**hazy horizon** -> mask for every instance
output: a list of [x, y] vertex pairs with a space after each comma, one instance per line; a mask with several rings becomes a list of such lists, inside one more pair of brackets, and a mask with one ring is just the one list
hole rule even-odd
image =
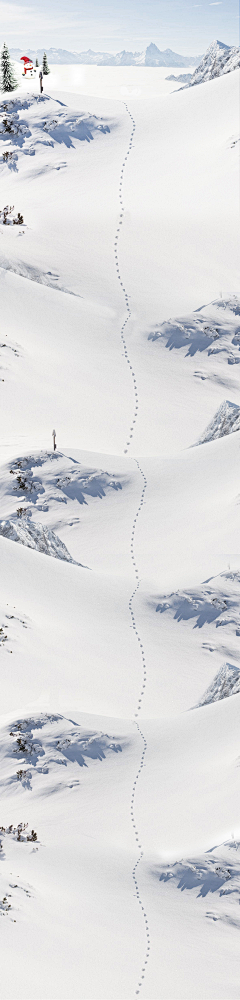
[[114, 54], [122, 50], [143, 51], [152, 41], [162, 50], [169, 48], [184, 55], [197, 55], [205, 51], [213, 39], [217, 38], [229, 45], [239, 45], [239, 9], [237, 0], [205, 0], [201, 3], [191, 3], [191, 0], [150, 0], [147, 7], [144, 0], [133, 0], [130, 9], [127, 0], [122, 0], [120, 10], [114, 1], [111, 5], [95, 0], [90, 0], [87, 6], [83, 0], [76, 5], [76, 0], [69, 0], [67, 10], [63, 0], [44, 0], [40, 5], [39, 0], [32, 0], [31, 7], [20, 0], [0, 0], [1, 29], [1, 45], [5, 39], [10, 48], [62, 48], [74, 52], [86, 51], [90, 48], [95, 51], [107, 51]]

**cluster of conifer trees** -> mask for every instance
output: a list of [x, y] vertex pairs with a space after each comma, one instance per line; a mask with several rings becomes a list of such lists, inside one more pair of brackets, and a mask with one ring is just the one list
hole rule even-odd
[[[4, 42], [1, 54], [0, 86], [1, 91], [5, 92], [9, 92], [13, 91], [17, 88], [18, 84], [15, 74], [14, 67], [12, 62], [10, 56], [9, 50], [5, 42]], [[44, 52], [43, 57], [42, 65], [42, 69], [43, 75], [48, 75], [50, 72], [46, 52]], [[38, 59], [36, 57], [36, 67], [40, 66], [39, 65]]]

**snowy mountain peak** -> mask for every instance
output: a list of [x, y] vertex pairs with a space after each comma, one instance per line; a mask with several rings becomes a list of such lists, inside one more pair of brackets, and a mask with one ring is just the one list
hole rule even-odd
[[238, 46], [230, 47], [216, 39], [211, 44], [208, 48], [200, 64], [196, 69], [193, 75], [189, 85], [190, 86], [210, 80], [214, 78], [230, 72], [236, 69], [240, 66], [240, 50]]
[[240, 407], [236, 404], [230, 401], [226, 400], [220, 406], [215, 415], [203, 434], [198, 443], [202, 444], [230, 434], [240, 430]]
[[201, 707], [230, 697], [240, 692], [240, 671], [238, 667], [229, 663], [225, 663], [219, 670], [217, 674], [196, 707]]
[[146, 53], [147, 53], [150, 55], [159, 55], [159, 49], [156, 45], [156, 44], [151, 42], [147, 47], [146, 49]]
[[212, 43], [210, 45], [207, 50], [207, 53], [214, 53], [220, 50], [230, 50], [230, 48], [231, 47], [217, 39], [214, 39]]

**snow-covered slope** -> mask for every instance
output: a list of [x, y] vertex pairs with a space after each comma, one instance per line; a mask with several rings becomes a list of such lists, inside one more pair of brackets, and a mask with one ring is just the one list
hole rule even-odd
[[239, 68], [240, 64], [240, 48], [236, 46], [229, 47], [216, 39], [209, 47], [206, 52], [200, 63], [197, 67], [191, 78], [189, 85], [190, 86], [201, 83], [231, 72]]
[[[238, 259], [238, 220], [236, 210], [238, 191], [238, 150], [234, 142], [238, 126], [238, 73], [208, 84], [208, 116], [203, 88], [176, 93], [166, 100], [131, 101], [135, 127], [131, 140], [131, 121], [123, 103], [72, 96], [70, 110], [63, 96], [13, 98], [8, 112], [1, 115], [24, 133], [2, 133], [2, 151], [15, 153], [15, 168], [1, 161], [2, 205], [9, 203], [23, 214], [25, 226], [2, 226], [0, 239], [2, 344], [0, 352], [4, 438], [11, 455], [20, 454], [16, 423], [20, 414], [22, 453], [50, 447], [52, 427], [56, 425], [58, 447], [71, 446], [101, 453], [119, 454], [130, 440], [129, 453], [169, 454], [196, 442], [224, 399], [239, 403], [237, 369], [239, 345], [233, 342], [239, 320], [232, 297], [240, 293]], [[184, 317], [216, 299], [220, 307], [204, 306], [202, 326], [214, 325], [227, 334], [228, 349], [220, 351], [218, 339], [192, 355], [184, 348], [169, 350], [161, 339], [155, 342], [147, 340], [170, 317]], [[126, 362], [120, 330], [125, 318], [124, 286], [132, 304], [128, 330], [133, 376]], [[120, 192], [124, 198], [125, 218], [118, 225]], [[116, 261], [118, 228], [121, 234], [117, 272]], [[71, 408], [65, 388], [71, 384]], [[136, 374], [138, 398], [135, 411], [135, 383]], [[150, 168], [152, 181], [145, 187]], [[182, 393], [183, 377], [188, 393]], [[79, 197], [71, 199], [76, 188]]]
[[[23, 225], [0, 225], [1, 347], [1, 385], [0, 521], [7, 529], [0, 532], [1, 784], [0, 910], [2, 938], [1, 989], [7, 1000], [129, 1000], [139, 995], [145, 1000], [239, 1000], [239, 706], [240, 632], [239, 433], [215, 433], [216, 413], [224, 403], [224, 419], [216, 418], [221, 431], [239, 408], [239, 300], [237, 189], [238, 72], [162, 98], [122, 95], [122, 101], [54, 90], [54, 79], [44, 80], [44, 96], [37, 95], [37, 81], [22, 81], [20, 92], [1, 101], [0, 161], [2, 202], [23, 215]], [[194, 447], [212, 421], [211, 440]], [[52, 451], [52, 427], [56, 427], [57, 449]], [[226, 398], [233, 402], [226, 417]]]

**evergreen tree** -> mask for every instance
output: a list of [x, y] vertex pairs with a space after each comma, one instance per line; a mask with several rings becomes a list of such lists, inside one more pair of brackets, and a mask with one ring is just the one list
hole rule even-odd
[[1, 70], [0, 85], [0, 89], [5, 92], [10, 92], [15, 90], [18, 86], [18, 84], [14, 74], [14, 69], [10, 57], [9, 51], [7, 46], [4, 41], [1, 57]]
[[38, 58], [36, 58], [35, 65], [37, 67], [39, 67], [39, 63]]
[[43, 71], [43, 75], [47, 75], [50, 73], [50, 69], [49, 69], [47, 57], [46, 52], [44, 52], [43, 57], [42, 67]]

